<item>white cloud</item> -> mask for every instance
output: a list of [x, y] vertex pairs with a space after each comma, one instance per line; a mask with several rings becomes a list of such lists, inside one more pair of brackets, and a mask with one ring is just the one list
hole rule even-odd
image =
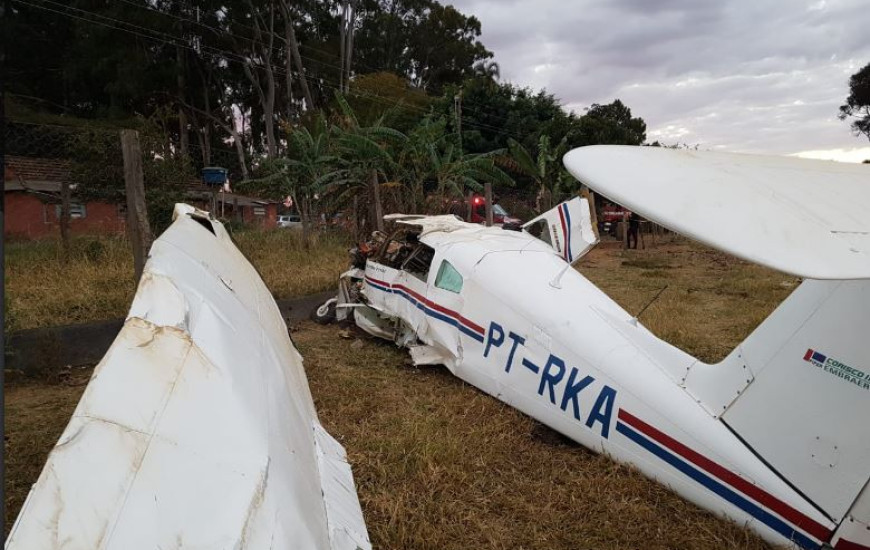
[[503, 79], [522, 86], [544, 87], [577, 113], [593, 103], [605, 103], [619, 97], [647, 122], [651, 139], [673, 139], [703, 148], [773, 153], [857, 148], [865, 143], [851, 134], [848, 123], [836, 118], [838, 108], [848, 93], [848, 77], [870, 61], [870, 41], [866, 40], [866, 5], [863, 0], [719, 0], [712, 2], [692, 0], [593, 0], [514, 2], [495, 0], [461, 0], [454, 2], [460, 10], [481, 19], [484, 44], [495, 53]]

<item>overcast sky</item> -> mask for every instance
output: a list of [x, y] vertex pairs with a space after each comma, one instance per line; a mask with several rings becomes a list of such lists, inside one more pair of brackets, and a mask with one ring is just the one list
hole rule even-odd
[[482, 24], [482, 40], [500, 66], [502, 80], [554, 93], [566, 108], [580, 112], [593, 103], [607, 103], [618, 97], [648, 123], [648, 140], [696, 145], [703, 149], [782, 154], [817, 152], [816, 156], [856, 161], [870, 158], [870, 140], [853, 136], [848, 124], [835, 116], [848, 94], [848, 77], [870, 61], [870, 8], [866, 0], [448, 0], [464, 13], [476, 15]]

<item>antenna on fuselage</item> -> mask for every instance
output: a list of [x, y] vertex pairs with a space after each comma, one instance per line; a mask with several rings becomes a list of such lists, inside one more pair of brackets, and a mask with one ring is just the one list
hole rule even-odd
[[661, 288], [655, 296], [634, 316], [632, 320], [635, 325], [639, 318], [661, 295], [668, 287], [670, 285], [666, 285]]

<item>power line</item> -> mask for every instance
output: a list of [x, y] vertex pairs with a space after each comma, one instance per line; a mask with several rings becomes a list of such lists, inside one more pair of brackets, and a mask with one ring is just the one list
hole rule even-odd
[[[246, 37], [242, 37], [227, 30], [211, 26], [198, 20], [167, 12], [151, 6], [140, 4], [132, 0], [119, 0], [132, 6], [178, 20], [195, 24], [216, 34], [224, 34], [237, 38], [248, 40]], [[340, 66], [300, 54], [301, 58], [314, 63], [340, 70]], [[473, 112], [506, 122], [510, 122], [509, 118], [491, 113], [486, 113], [473, 109], [467, 109]], [[299, 47], [331, 57], [335, 55], [330, 52], [300, 43]], [[356, 61], [356, 65], [369, 69], [374, 72], [383, 71], [383, 67], [375, 67]], [[237, 27], [257, 32], [255, 28], [235, 21]], [[486, 105], [466, 99], [466, 105], [482, 107], [487, 107]], [[272, 35], [282, 41], [286, 39], [267, 29], [266, 33]], [[282, 54], [283, 50], [279, 47], [273, 47], [270, 49]]]
[[[124, 32], [167, 45], [185, 48], [194, 52], [255, 67], [257, 67], [242, 55], [209, 46], [200, 46], [204, 50], [209, 50], [214, 53], [199, 51], [193, 46], [183, 43], [181, 38], [164, 32], [123, 21], [107, 16], [78, 8], [72, 8], [79, 12], [94, 16], [148, 32], [153, 32], [167, 36], [169, 40], [95, 20], [50, 8], [44, 5], [29, 4], [21, 0], [11, 0], [15, 2], [70, 18]], [[391, 100], [383, 96], [355, 91], [355, 95], [381, 102], [394, 107], [402, 107], [426, 114], [430, 111], [420, 107]], [[488, 130], [502, 136], [524, 139], [523, 137], [503, 129], [480, 122], [463, 119], [465, 125], [482, 130]], [[341, 88], [337, 85], [328, 83], [327, 79], [300, 74], [299, 77], [308, 79], [316, 84], [342, 92]], [[286, 76], [287, 72], [279, 68], [272, 68], [275, 74]], [[39, 0], [66, 8], [71, 8], [49, 0]]]

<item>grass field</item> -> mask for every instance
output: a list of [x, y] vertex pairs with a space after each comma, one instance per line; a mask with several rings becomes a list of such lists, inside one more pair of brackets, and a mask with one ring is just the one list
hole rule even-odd
[[[86, 322], [125, 317], [135, 289], [131, 248], [124, 237], [82, 237], [73, 238], [69, 263], [63, 263], [59, 239], [7, 243], [6, 248], [6, 331]], [[339, 234], [325, 233], [317, 236], [317, 245], [306, 250], [302, 244], [299, 233], [288, 230], [238, 232], [233, 236], [239, 247], [257, 268], [277, 299], [313, 293], [334, 287], [337, 275], [347, 264], [348, 238]]]
[[[630, 469], [578, 447], [538, 423], [454, 378], [443, 368], [415, 368], [408, 366], [405, 352], [381, 341], [340, 339], [335, 328], [304, 323], [294, 328], [293, 337], [303, 355], [312, 391], [323, 425], [347, 448], [370, 535], [376, 548], [466, 549], [471, 548], [732, 548], [767, 549], [763, 542], [740, 526], [718, 519]], [[639, 311], [665, 284], [669, 286], [640, 319], [654, 331], [701, 358], [715, 361], [736, 345], [795, 285], [795, 279], [678, 241], [649, 251], [594, 250], [580, 269], [631, 312]], [[55, 385], [33, 380], [10, 381], [6, 388], [6, 527], [7, 531], [47, 455], [61, 433], [87, 381], [87, 370], [67, 373]]]

